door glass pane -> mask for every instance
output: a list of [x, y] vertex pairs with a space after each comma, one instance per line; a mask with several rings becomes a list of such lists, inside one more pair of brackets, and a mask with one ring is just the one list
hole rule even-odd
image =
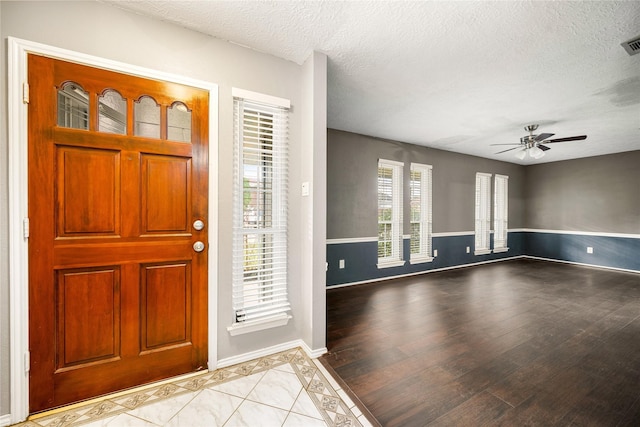
[[167, 136], [168, 140], [184, 142], [191, 142], [191, 112], [187, 109], [186, 105], [180, 102], [175, 102], [167, 111], [167, 123], [168, 121]]
[[117, 134], [126, 134], [126, 122], [127, 110], [126, 100], [115, 90], [110, 89], [105, 91], [99, 98], [99, 116], [98, 131]]
[[134, 105], [134, 135], [139, 136], [160, 139], [160, 107], [152, 97], [148, 96], [142, 96]]
[[84, 91], [82, 87], [72, 82], [66, 82], [58, 92], [58, 116], [57, 120], [58, 126], [69, 128], [88, 130], [88, 108], [89, 100], [88, 93]]

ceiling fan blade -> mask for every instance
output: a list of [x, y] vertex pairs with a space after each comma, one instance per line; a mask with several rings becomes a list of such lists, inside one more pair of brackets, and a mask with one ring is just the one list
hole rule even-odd
[[513, 147], [515, 148], [510, 148], [496, 153], [494, 154], [499, 154], [514, 150], [520, 148], [518, 147]]
[[549, 143], [564, 142], [582, 140], [584, 140], [588, 137], [585, 135], [581, 135], [583, 136], [575, 136], [571, 137], [561, 138], [545, 141], [545, 143]]
[[538, 144], [537, 147], [541, 149], [543, 151], [545, 151], [550, 150], [550, 147], [544, 146], [546, 145]]
[[490, 146], [497, 146], [514, 145], [522, 145], [519, 143], [512, 143], [506, 144], [506, 143], [504, 144], [490, 144]]
[[533, 139], [536, 141], [542, 141], [556, 134], [550, 133], [543, 133], [539, 135], [538, 135]]

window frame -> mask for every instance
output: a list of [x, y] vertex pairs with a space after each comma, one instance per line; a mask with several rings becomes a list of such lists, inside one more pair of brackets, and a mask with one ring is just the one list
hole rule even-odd
[[[428, 165], [419, 163], [411, 163], [410, 168], [409, 190], [410, 196], [410, 226], [411, 230], [410, 247], [410, 263], [415, 264], [433, 261], [432, 228], [432, 165]], [[413, 215], [414, 193], [414, 182], [413, 175], [414, 171], [420, 173], [419, 190], [419, 200], [416, 201], [420, 206], [419, 219], [415, 221]], [[418, 224], [420, 228], [419, 233], [419, 251], [416, 253], [412, 253], [414, 240], [413, 237], [413, 228], [414, 224]]]
[[[234, 161], [233, 236], [232, 323], [227, 329], [232, 336], [284, 325], [292, 318], [288, 292], [288, 186], [288, 120], [290, 104], [288, 100], [232, 87], [234, 118]], [[262, 267], [254, 272], [247, 273], [247, 240], [251, 236], [260, 236], [252, 250], [253, 258], [257, 252]], [[270, 153], [258, 137], [245, 137], [244, 133], [247, 128], [245, 121], [252, 117], [257, 124], [251, 126], [259, 130], [258, 135], [263, 132], [272, 134]], [[251, 192], [271, 195], [257, 198], [252, 212], [259, 211], [254, 225], [247, 226], [247, 199], [250, 204], [254, 197]], [[245, 158], [259, 158], [253, 186], [247, 186], [248, 163]], [[262, 129], [262, 115], [267, 116], [272, 115], [272, 127]], [[247, 304], [247, 298], [254, 303]]]
[[483, 255], [492, 253], [490, 240], [491, 226], [491, 180], [492, 174], [479, 172], [476, 174], [475, 197], [475, 223], [474, 246], [474, 255]]
[[[377, 185], [378, 211], [378, 218], [377, 222], [378, 226], [378, 259], [377, 266], [379, 269], [384, 268], [402, 266], [405, 264], [403, 252], [404, 239], [403, 230], [403, 196], [404, 174], [404, 163], [396, 161], [384, 159], [379, 159], [377, 170]], [[391, 194], [391, 219], [381, 221], [381, 195], [386, 192]], [[381, 188], [381, 169], [387, 169], [391, 170], [391, 183], [385, 188], [384, 192]], [[380, 256], [380, 244], [388, 243], [390, 246], [389, 256]], [[389, 226], [389, 232], [390, 238], [381, 240], [381, 236], [388, 233], [381, 233], [380, 226], [383, 224]]]
[[496, 174], [494, 178], [494, 218], [493, 222], [494, 226], [493, 252], [495, 253], [508, 251], [507, 240], [508, 242], [508, 181], [509, 177], [505, 175]]

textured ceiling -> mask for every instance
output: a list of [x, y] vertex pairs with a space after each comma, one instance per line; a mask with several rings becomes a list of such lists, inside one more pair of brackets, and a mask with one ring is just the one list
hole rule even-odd
[[[549, 2], [419, 1], [211, 1], [105, 0], [108, 4], [166, 21], [302, 64], [315, 49], [328, 55], [328, 126], [332, 128], [522, 164], [540, 163], [640, 149], [640, 54], [630, 57], [619, 44], [640, 35], [640, 1]], [[503, 147], [491, 147], [495, 143], [517, 143], [526, 133], [522, 127], [532, 123], [540, 124], [539, 132], [555, 133], [555, 138], [587, 134], [588, 140], [553, 144], [543, 159], [516, 159], [513, 152], [496, 155]]]

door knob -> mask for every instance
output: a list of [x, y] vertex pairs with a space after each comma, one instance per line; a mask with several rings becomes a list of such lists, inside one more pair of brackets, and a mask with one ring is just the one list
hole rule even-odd
[[205, 244], [204, 243], [200, 241], [196, 241], [193, 245], [193, 248], [195, 252], [201, 252], [204, 250], [205, 246]]
[[193, 226], [193, 228], [197, 231], [201, 231], [204, 227], [205, 225], [203, 221], [198, 219], [199, 220], [194, 221]]

